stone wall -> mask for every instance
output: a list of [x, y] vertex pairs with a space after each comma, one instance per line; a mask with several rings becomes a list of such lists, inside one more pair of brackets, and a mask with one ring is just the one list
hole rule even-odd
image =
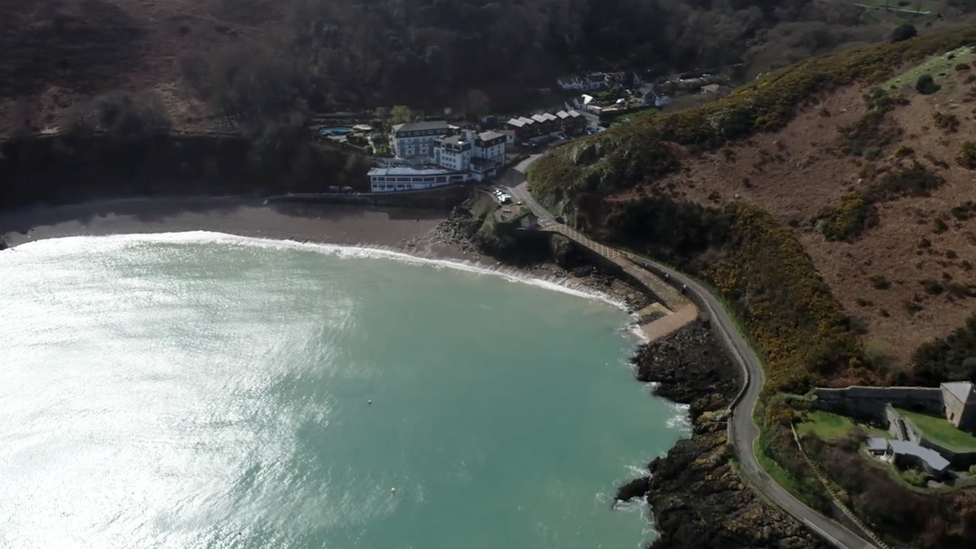
[[813, 408], [845, 415], [863, 420], [887, 423], [886, 405], [890, 403], [896, 407], [939, 415], [943, 415], [943, 404], [942, 391], [938, 388], [912, 387], [867, 387], [854, 386], [842, 389], [833, 389], [819, 388], [814, 390]]
[[885, 405], [885, 413], [889, 432], [896, 438], [916, 443], [920, 446], [934, 450], [950, 462], [952, 468], [959, 470], [965, 470], [976, 463], [976, 452], [957, 452], [927, 438], [923, 434], [911, 420], [902, 416], [890, 405]]
[[890, 403], [885, 405], [885, 419], [887, 422], [887, 429], [890, 434], [897, 439], [902, 440], [907, 440], [909, 436], [907, 432], [907, 427], [901, 421], [901, 417]]

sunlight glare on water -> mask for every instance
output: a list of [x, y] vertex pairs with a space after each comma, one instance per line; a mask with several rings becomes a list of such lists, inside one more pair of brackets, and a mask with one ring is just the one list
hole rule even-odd
[[31, 243], [0, 254], [0, 300], [4, 341], [0, 375], [0, 547], [201, 548], [558, 548], [639, 547], [654, 537], [645, 509], [611, 510], [613, 488], [688, 432], [683, 410], [651, 396], [632, 376], [626, 362], [634, 347], [623, 331], [627, 315], [604, 303], [480, 273], [366, 250], [272, 242], [206, 233], [70, 238]]

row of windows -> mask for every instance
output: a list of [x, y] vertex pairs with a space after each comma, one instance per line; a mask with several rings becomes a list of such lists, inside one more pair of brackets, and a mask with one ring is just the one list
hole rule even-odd
[[435, 136], [439, 135], [446, 134], [446, 130], [436, 130], [422, 130], [416, 131], [398, 132], [394, 137], [398, 138], [420, 136]]
[[376, 190], [410, 190], [411, 186], [410, 185], [406, 185], [374, 184], [373, 187]]
[[419, 182], [446, 182], [446, 176], [407, 176], [395, 177], [373, 176], [371, 181], [378, 182], [404, 182], [408, 183]]

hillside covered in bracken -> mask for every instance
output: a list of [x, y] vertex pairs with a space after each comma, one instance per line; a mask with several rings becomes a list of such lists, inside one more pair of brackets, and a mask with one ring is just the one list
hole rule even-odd
[[[844, 387], [852, 384], [937, 386], [944, 381], [976, 381], [976, 105], [976, 27], [961, 27], [821, 56], [769, 73], [720, 100], [701, 107], [625, 122], [591, 138], [562, 146], [536, 162], [529, 176], [534, 194], [574, 224], [605, 241], [646, 253], [697, 275], [723, 297], [761, 353], [769, 373], [760, 411], [762, 431], [758, 446], [771, 474], [809, 504], [827, 513], [829, 497], [798, 450], [789, 426], [808, 417], [807, 391], [818, 386]], [[976, 493], [964, 483], [947, 491], [920, 490], [886, 474], [859, 456], [856, 438], [839, 442], [807, 442], [808, 450], [844, 491], [847, 505], [894, 541], [921, 547], [970, 547], [976, 540], [971, 523]]]

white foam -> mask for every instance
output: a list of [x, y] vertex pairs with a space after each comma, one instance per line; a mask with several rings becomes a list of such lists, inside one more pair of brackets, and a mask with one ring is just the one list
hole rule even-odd
[[202, 244], [212, 243], [228, 245], [249, 246], [270, 249], [314, 251], [328, 255], [347, 258], [388, 259], [410, 264], [452, 269], [473, 274], [497, 276], [509, 281], [522, 283], [583, 298], [602, 302], [622, 310], [628, 310], [626, 304], [607, 295], [582, 286], [566, 278], [534, 278], [514, 269], [488, 267], [474, 262], [427, 258], [385, 248], [362, 245], [351, 246], [249, 237], [209, 231], [109, 235], [105, 236], [76, 236], [42, 240], [21, 244], [15, 249], [27, 252], [34, 257], [46, 257], [120, 250], [135, 245], [147, 243]]
[[668, 428], [677, 430], [689, 437], [693, 431], [689, 412], [691, 405], [669, 402], [668, 405], [675, 414], [667, 420], [666, 424]]

